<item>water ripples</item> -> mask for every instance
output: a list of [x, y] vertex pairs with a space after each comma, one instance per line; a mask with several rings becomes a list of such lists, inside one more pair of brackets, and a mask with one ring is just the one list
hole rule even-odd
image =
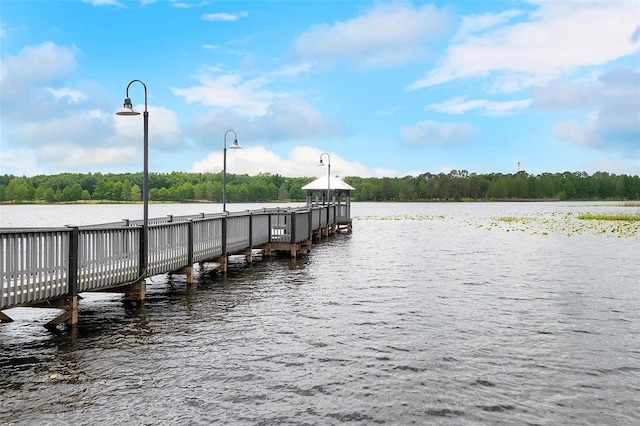
[[[207, 268], [197, 273], [197, 283], [188, 288], [182, 276], [156, 277], [149, 283], [146, 303], [140, 307], [124, 305], [116, 295], [88, 295], [81, 305], [79, 329], [50, 333], [39, 328], [43, 318], [28, 317], [1, 327], [0, 423], [31, 424], [107, 423], [164, 424], [309, 424], [640, 424], [637, 400], [640, 395], [640, 290], [635, 279], [640, 275], [640, 261], [628, 241], [590, 237], [543, 236], [491, 231], [467, 225], [462, 221], [355, 221], [354, 234], [332, 237], [313, 247], [311, 255], [294, 260], [282, 258], [232, 266], [227, 277], [213, 276]], [[385, 215], [406, 210], [404, 205], [383, 205]], [[439, 217], [441, 213], [425, 210], [424, 215]]]

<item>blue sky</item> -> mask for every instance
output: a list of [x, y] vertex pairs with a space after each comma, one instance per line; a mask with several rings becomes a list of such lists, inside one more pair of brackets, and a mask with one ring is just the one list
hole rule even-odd
[[[640, 3], [635, 1], [497, 1], [493, 2], [313, 1], [130, 1], [120, 0], [54, 1], [3, 0], [0, 4], [0, 107], [0, 174], [29, 175], [68, 172], [136, 172], [142, 170], [143, 130], [142, 117], [116, 117], [130, 80], [141, 79], [148, 89], [150, 172], [218, 172], [222, 170], [224, 135], [227, 129], [234, 129], [244, 150], [227, 151], [228, 173], [276, 173], [287, 176], [320, 176], [327, 171], [317, 165], [321, 152], [330, 153], [332, 174], [343, 176], [401, 176], [461, 169], [477, 173], [516, 173], [518, 169], [533, 173], [577, 171], [640, 175]], [[144, 111], [144, 87], [134, 82], [128, 92], [137, 111]]]

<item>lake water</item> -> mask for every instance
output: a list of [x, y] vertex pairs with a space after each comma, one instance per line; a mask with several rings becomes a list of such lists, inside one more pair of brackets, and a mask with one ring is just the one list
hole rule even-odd
[[[640, 225], [578, 220], [580, 212], [638, 214], [640, 208], [616, 203], [461, 203], [389, 204], [355, 203], [353, 235], [335, 235], [315, 245], [308, 256], [233, 263], [226, 277], [211, 275], [207, 266], [196, 274], [194, 286], [187, 286], [182, 275], [149, 278], [145, 304], [126, 306], [116, 294], [82, 294], [79, 327], [49, 332], [41, 326], [59, 312], [21, 308], [4, 311], [17, 321], [0, 325], [0, 424], [236, 424], [240, 425], [427, 424], [546, 424], [640, 425]], [[44, 226], [77, 225], [141, 218], [141, 206], [0, 206], [2, 226]], [[217, 205], [150, 205], [150, 217], [218, 211]], [[231, 211], [263, 206], [230, 205]]]

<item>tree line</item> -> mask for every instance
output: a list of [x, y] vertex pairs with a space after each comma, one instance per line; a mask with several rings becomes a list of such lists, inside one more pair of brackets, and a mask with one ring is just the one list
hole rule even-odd
[[[523, 171], [513, 174], [492, 173], [488, 174], [469, 173], [465, 170], [453, 170], [449, 173], [425, 173], [418, 176], [371, 178], [345, 177], [344, 181], [355, 188], [352, 197], [352, 201], [438, 201], [543, 199], [570, 200], [640, 200], [640, 177], [597, 172], [591, 175], [584, 172], [545, 173], [534, 175]], [[0, 176], [0, 202], [11, 203], [100, 201], [107, 202], [138, 202], [142, 200], [142, 172], [117, 174], [68, 173], [19, 177], [5, 174]], [[222, 202], [222, 173], [172, 173], [149, 173], [149, 201], [184, 202], [197, 201]], [[315, 178], [307, 177], [285, 177], [278, 174], [262, 173], [254, 176], [227, 174], [227, 202], [301, 201], [305, 199], [305, 193], [301, 188]]]
[[517, 200], [531, 199], [536, 200], [640, 200], [640, 177], [599, 172], [589, 175], [585, 172], [546, 173], [535, 175], [523, 171], [513, 174], [492, 173], [488, 174], [469, 173], [465, 170], [452, 170], [449, 174], [441, 173], [437, 174], [425, 173], [418, 176], [408, 176], [400, 178], [365, 178], [353, 177], [344, 179], [358, 191], [354, 194], [357, 200], [366, 201], [410, 201]]

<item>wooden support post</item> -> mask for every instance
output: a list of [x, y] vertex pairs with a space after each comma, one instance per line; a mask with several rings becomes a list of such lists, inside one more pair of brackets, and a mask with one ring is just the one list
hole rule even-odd
[[60, 324], [65, 323], [71, 326], [77, 326], [78, 320], [78, 312], [79, 296], [73, 296], [55, 300], [47, 307], [63, 309], [65, 311], [57, 317], [45, 324], [45, 327], [51, 329], [56, 327]]
[[4, 323], [13, 322], [13, 319], [8, 316], [1, 311], [0, 312], [0, 323]]
[[216, 259], [215, 262], [219, 264], [220, 265], [213, 269], [226, 275], [227, 269], [227, 256], [225, 255]]
[[244, 257], [245, 255], [245, 261], [246, 259], [247, 263], [251, 264], [253, 260], [253, 252], [251, 248], [249, 248], [243, 252]]
[[146, 281], [143, 279], [134, 283], [122, 286], [111, 288], [105, 289], [104, 292], [120, 293], [124, 293], [124, 297], [125, 301], [131, 302], [135, 302], [139, 304], [143, 303], [145, 299], [146, 289]]
[[269, 249], [270, 252], [276, 251], [279, 252], [289, 252], [292, 258], [296, 258], [298, 250], [301, 248], [301, 244], [291, 244], [287, 242], [281, 243], [271, 243]]
[[172, 273], [187, 275], [186, 276], [186, 283], [189, 284], [193, 284], [193, 266], [185, 266], [173, 272]]
[[133, 283], [115, 287], [104, 288], [93, 290], [91, 290], [96, 292], [117, 293], [123, 293], [125, 301], [131, 302], [135, 302], [139, 304], [143, 303], [145, 299], [146, 289], [146, 281], [142, 279], [138, 281]]

